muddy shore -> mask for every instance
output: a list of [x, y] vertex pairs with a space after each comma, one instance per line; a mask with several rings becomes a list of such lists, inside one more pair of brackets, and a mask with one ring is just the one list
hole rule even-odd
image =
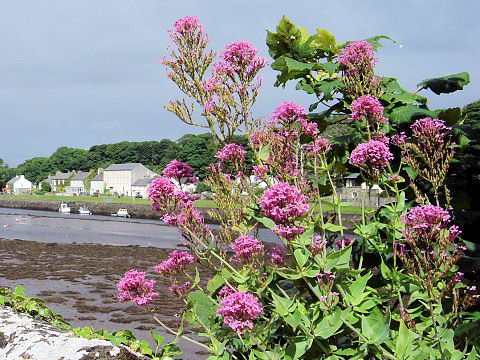
[[[133, 268], [147, 272], [147, 277], [155, 280], [156, 291], [160, 293], [152, 306], [158, 309], [157, 316], [175, 329], [175, 322], [173, 316], [182, 306], [181, 301], [167, 290], [170, 284], [166, 279], [154, 273], [152, 268], [167, 257], [170, 250], [151, 247], [45, 243], [29, 241], [0, 239], [0, 285], [12, 288], [17, 285], [24, 285], [27, 296], [41, 298], [53, 311], [61, 314], [74, 327], [90, 326], [96, 330], [104, 328], [110, 331], [125, 329], [131, 329], [137, 337], [149, 340], [149, 332], [152, 328], [162, 333], [151, 317], [140, 308], [130, 303], [118, 303], [116, 285], [124, 273]], [[207, 356], [201, 349], [182, 341], [180, 345], [184, 352], [183, 359], [199, 360]], [[202, 279], [207, 279], [209, 275], [208, 271], [200, 270]], [[166, 335], [167, 340], [172, 338]]]

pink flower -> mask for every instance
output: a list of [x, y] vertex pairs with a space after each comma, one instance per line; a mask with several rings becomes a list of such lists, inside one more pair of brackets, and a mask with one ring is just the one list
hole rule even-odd
[[124, 276], [120, 281], [117, 286], [119, 292], [118, 297], [119, 301], [131, 301], [135, 303], [140, 306], [146, 305], [152, 302], [155, 297], [159, 294], [153, 291], [153, 287], [156, 281], [152, 280], [146, 281], [145, 278], [145, 272], [140, 272], [134, 269], [126, 272]]
[[179, 179], [189, 179], [194, 178], [193, 172], [191, 167], [187, 164], [177, 160], [172, 160], [165, 168], [163, 171], [163, 176], [165, 177]]
[[419, 139], [423, 139], [431, 143], [434, 147], [436, 142], [438, 144], [443, 144], [445, 137], [448, 135], [451, 128], [446, 126], [444, 121], [439, 119], [425, 118], [415, 121], [411, 126], [412, 134]]
[[285, 264], [284, 253], [286, 249], [286, 248], [283, 244], [281, 245], [277, 245], [271, 248], [267, 254], [267, 256], [271, 258], [270, 259], [273, 265], [278, 266], [282, 266]]
[[372, 140], [369, 142], [359, 144], [352, 152], [349, 158], [350, 164], [358, 166], [367, 172], [370, 178], [376, 178], [380, 173], [384, 171], [385, 167], [393, 160], [393, 156], [388, 147], [385, 143], [376, 140]]
[[292, 239], [297, 235], [303, 233], [303, 227], [294, 225], [294, 222], [303, 216], [309, 210], [308, 199], [301, 191], [286, 183], [278, 183], [265, 190], [259, 200], [260, 206], [266, 217], [274, 221], [278, 227], [272, 229], [279, 235], [288, 239]]
[[252, 169], [253, 174], [257, 176], [257, 178], [261, 180], [265, 180], [266, 179], [266, 175], [268, 172], [268, 166], [266, 165], [254, 165]]
[[226, 46], [219, 56], [225, 61], [217, 64], [217, 71], [229, 73], [232, 71], [238, 72], [245, 70], [249, 76], [257, 72], [268, 64], [265, 58], [256, 56], [258, 50], [253, 47], [252, 44], [244, 41], [236, 41]]
[[312, 146], [312, 150], [313, 154], [317, 155], [323, 153], [327, 152], [331, 150], [331, 146], [326, 138], [319, 138], [315, 139], [313, 144]]
[[178, 272], [182, 270], [188, 265], [194, 262], [195, 258], [194, 256], [184, 251], [176, 250], [169, 254], [168, 259], [159, 264], [154, 267], [154, 271], [158, 273], [166, 275], [169, 274], [173, 274]]
[[303, 118], [300, 118], [298, 121], [302, 129], [305, 134], [311, 137], [316, 137], [318, 134], [318, 127], [317, 123], [312, 122], [308, 122], [307, 119]]
[[220, 306], [215, 315], [224, 317], [224, 323], [240, 335], [247, 329], [253, 329], [253, 324], [251, 320], [255, 319], [263, 310], [263, 306], [259, 303], [258, 298], [251, 294], [246, 292], [236, 292], [226, 296], [220, 300]]
[[412, 243], [422, 242], [427, 244], [435, 241], [442, 231], [447, 230], [449, 231], [449, 235], [448, 239], [452, 244], [455, 239], [461, 232], [457, 226], [449, 226], [450, 218], [449, 212], [440, 207], [432, 205], [424, 205], [422, 206], [414, 207], [406, 213], [402, 214], [401, 221], [405, 224], [405, 228], [403, 231], [406, 240]]
[[374, 55], [371, 44], [365, 41], [355, 41], [346, 45], [346, 46], [338, 57], [337, 60], [340, 65], [347, 69], [356, 69], [357, 71], [362, 68], [370, 69], [374, 67], [377, 61]]
[[346, 237], [343, 240], [343, 247], [342, 244], [342, 239], [338, 239], [335, 243], [335, 244], [339, 250], [341, 250], [349, 246], [354, 240], [354, 239]]
[[163, 199], [168, 199], [172, 197], [175, 191], [175, 186], [169, 178], [163, 177], [158, 178], [154, 178], [150, 183], [147, 188], [147, 195], [148, 199], [157, 202]]
[[350, 118], [356, 121], [362, 121], [364, 118], [369, 124], [378, 123], [388, 123], [387, 119], [383, 115], [383, 108], [379, 101], [373, 97], [369, 95], [365, 95], [355, 100], [354, 100], [350, 106], [351, 114]]
[[241, 145], [236, 145], [238, 144], [230, 143], [232, 144], [228, 144], [220, 150], [219, 150], [215, 156], [217, 158], [223, 161], [238, 162], [244, 162], [245, 160], [245, 156], [246, 152]]
[[238, 289], [234, 288], [229, 287], [231, 286], [226, 285], [222, 287], [219, 292], [218, 295], [220, 298], [223, 298], [236, 292], [238, 292]]
[[191, 283], [188, 281], [181, 285], [172, 285], [169, 287], [169, 291], [174, 294], [176, 294], [182, 296], [186, 294], [190, 288], [191, 287]]
[[176, 32], [185, 35], [192, 34], [198, 30], [202, 31], [202, 26], [199, 22], [198, 17], [194, 16], [185, 16], [187, 17], [177, 19], [174, 23], [174, 27]]
[[249, 235], [248, 235], [238, 237], [231, 245], [231, 248], [234, 250], [235, 254], [232, 258], [235, 261], [252, 261], [254, 257], [258, 257], [261, 253], [264, 247], [264, 245], [257, 239]]
[[302, 118], [304, 118], [307, 114], [304, 108], [300, 105], [296, 104], [292, 102], [285, 102], [280, 105], [276, 107], [273, 113], [272, 117], [270, 121], [271, 124], [280, 124], [286, 126], [290, 125]]
[[314, 236], [310, 237], [311, 241], [309, 245], [309, 248], [313, 255], [314, 254], [315, 255], [321, 253], [325, 248], [327, 244], [327, 241], [322, 239], [322, 238], [323, 237], [319, 236], [312, 237]]

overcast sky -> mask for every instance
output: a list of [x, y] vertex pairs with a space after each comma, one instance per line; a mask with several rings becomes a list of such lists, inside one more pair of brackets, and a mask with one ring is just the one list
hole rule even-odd
[[[334, 34], [338, 42], [365, 38], [379, 34], [389, 35], [404, 47], [387, 42], [379, 52], [378, 73], [398, 78], [401, 85], [410, 91], [416, 90], [415, 85], [423, 79], [466, 71], [470, 73], [471, 82], [464, 91], [439, 96], [424, 91], [431, 108], [462, 106], [480, 98], [480, 41], [480, 0], [417, 0], [387, 1], [383, 0], [247, 1], [221, 0], [217, 1], [111, 0], [0, 0], [0, 157], [12, 167], [32, 157], [48, 156], [61, 145], [87, 149], [92, 145], [126, 140], [131, 141], [159, 140], [165, 138], [175, 140], [184, 134], [199, 131], [185, 125], [162, 108], [168, 100], [180, 97], [179, 91], [170, 83], [157, 59], [165, 55], [170, 42], [167, 32], [177, 18], [189, 15], [198, 16], [211, 40], [211, 47], [218, 52], [231, 41], [242, 40], [252, 42], [262, 55], [269, 58], [265, 41], [266, 29], [273, 30], [283, 14], [313, 34], [316, 28], [323, 28]], [[286, 100], [293, 100], [307, 107], [314, 98], [294, 90], [293, 86], [282, 89], [273, 88], [275, 72], [269, 68], [263, 71], [264, 81], [255, 110], [255, 116], [268, 115], [276, 105]]]

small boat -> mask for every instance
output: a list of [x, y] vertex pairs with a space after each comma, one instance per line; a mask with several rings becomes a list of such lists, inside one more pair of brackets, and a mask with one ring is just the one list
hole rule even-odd
[[128, 213], [127, 209], [119, 209], [116, 214], [111, 214], [111, 216], [115, 216], [120, 217], [128, 218], [131, 216]]
[[69, 207], [67, 203], [61, 203], [59, 210], [60, 213], [69, 213], [71, 212], [71, 208]]
[[79, 214], [82, 215], [90, 215], [92, 214], [88, 207], [86, 206], [81, 206], [79, 209]]

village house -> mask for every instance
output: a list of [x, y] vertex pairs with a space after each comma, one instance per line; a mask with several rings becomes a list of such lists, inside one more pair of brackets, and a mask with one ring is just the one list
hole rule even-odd
[[84, 193], [86, 192], [85, 185], [85, 180], [89, 174], [89, 172], [78, 171], [75, 174], [70, 180], [70, 185], [65, 187], [65, 192], [69, 195], [79, 195], [80, 193]]
[[57, 170], [56, 174], [51, 177], [52, 184], [52, 192], [63, 192], [65, 191], [65, 187], [68, 185], [70, 177], [72, 176], [72, 172], [63, 173]]
[[383, 190], [378, 185], [374, 185], [371, 189], [367, 189], [367, 183], [362, 181], [363, 180], [360, 173], [354, 173], [344, 177], [344, 186], [336, 191], [340, 194], [343, 202], [351, 202], [353, 206], [361, 206], [364, 193], [366, 190], [365, 205], [369, 207], [379, 207], [388, 203], [388, 200], [385, 195]]
[[149, 185], [151, 182], [155, 177], [148, 177], [146, 178], [140, 179], [136, 181], [132, 184], [132, 196], [136, 197], [147, 198], [147, 189]]
[[104, 192], [103, 169], [99, 168], [97, 172], [98, 172], [96, 176], [91, 180], [90, 185], [90, 195], [99, 194], [97, 195], [102, 195], [105, 193]]
[[126, 164], [113, 164], [106, 168], [103, 173], [103, 178], [105, 189], [111, 194], [115, 194], [128, 196], [132, 196], [136, 195], [132, 191], [132, 184], [141, 179], [152, 178], [158, 175], [140, 163], [128, 163]]
[[6, 186], [12, 193], [16, 195], [27, 194], [31, 191], [32, 187], [32, 183], [22, 175], [18, 176], [16, 176], [8, 181], [6, 184]]

